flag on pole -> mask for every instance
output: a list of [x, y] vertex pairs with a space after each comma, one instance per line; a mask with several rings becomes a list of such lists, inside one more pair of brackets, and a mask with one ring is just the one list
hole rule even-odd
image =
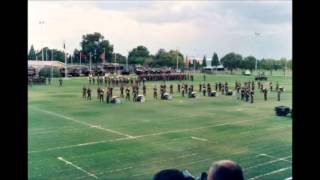
[[99, 57], [100, 59], [104, 61], [105, 59], [105, 52], [102, 52]]
[[80, 51], [80, 57], [81, 59], [85, 59], [86, 57], [85, 53], [84, 53]]

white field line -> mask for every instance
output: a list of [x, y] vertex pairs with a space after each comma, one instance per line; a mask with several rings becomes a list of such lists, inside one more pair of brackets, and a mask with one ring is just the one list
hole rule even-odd
[[287, 177], [289, 178], [283, 179], [286, 180], [292, 180], [292, 177]]
[[241, 120], [243, 121], [239, 121], [227, 123], [218, 124], [203, 126], [194, 128], [190, 128], [178, 130], [168, 131], [161, 132], [150, 134], [141, 135], [137, 136], [132, 136], [124, 138], [120, 138], [106, 141], [99, 141], [86, 143], [73, 145], [64, 146], [60, 147], [50, 148], [43, 150], [32, 151], [28, 152], [28, 154], [42, 152], [56, 150], [71, 148], [76, 147], [89, 145], [96, 144], [107, 143], [121, 141], [126, 140], [137, 139], [145, 137], [161, 135], [166, 134], [181, 132], [193, 131], [195, 130], [204, 129], [212, 127], [217, 127], [227, 125], [236, 124], [246, 122], [255, 121], [253, 120]]
[[[266, 154], [260, 154], [256, 156], [264, 156], [275, 159], [279, 159], [277, 157]], [[292, 163], [292, 161], [284, 159], [281, 160], [284, 161]]]
[[35, 109], [42, 112], [55, 116], [68, 120], [72, 121], [73, 122], [87, 126], [91, 127], [89, 128], [94, 128], [105, 131], [109, 132], [123, 136], [130, 138], [133, 138], [133, 136], [126, 134], [113, 130], [106, 128], [100, 127], [102, 126], [90, 124], [82, 121], [77, 120], [73, 118], [63, 115], [49, 111], [37, 108], [33, 108]]
[[291, 166], [283, 168], [282, 168], [268, 173], [256, 176], [248, 179], [249, 180], [253, 180], [263, 177], [274, 174], [282, 172], [287, 170], [291, 168]]
[[184, 132], [193, 131], [201, 129], [206, 129], [211, 127], [215, 127], [227, 125], [237, 124], [247, 122], [256, 121], [254, 120], [240, 120], [242, 121], [238, 121], [227, 123], [217, 124], [202, 126], [193, 128], [189, 128], [177, 130], [167, 131], [161, 132], [150, 134], [135, 136], [135, 138], [140, 138], [142, 137], [153, 136], [167, 134], [171, 133]]
[[55, 127], [57, 128], [53, 128], [50, 130], [42, 130], [32, 131], [32, 130], [28, 132], [28, 135], [36, 135], [43, 134], [56, 133], [58, 128], [60, 130], [65, 130], [63, 129], [70, 131], [80, 131], [86, 129], [87, 129], [87, 127], [83, 128], [71, 128], [73, 129], [69, 128], [61, 128]]
[[70, 165], [81, 171], [85, 173], [89, 176], [94, 177], [96, 179], [98, 179], [98, 177], [94, 174], [87, 171], [78, 166], [77, 166], [71, 162], [68, 161], [61, 157], [57, 157], [57, 159], [62, 161], [66, 163], [68, 165]]
[[262, 166], [267, 164], [271, 164], [276, 162], [285, 160], [286, 159], [291, 157], [292, 156], [288, 156], [280, 158], [279, 158], [275, 160], [269, 161], [262, 163], [261, 163], [257, 165], [248, 167], [243, 169], [245, 171], [249, 169], [250, 169]]
[[[176, 167], [179, 167], [189, 165], [198, 163], [208, 161], [213, 161], [213, 159], [211, 158], [204, 158], [206, 159], [195, 160], [197, 161], [192, 161], [190, 162], [177, 165]], [[131, 177], [135, 177], [150, 174], [148, 173], [144, 173], [142, 174], [136, 174]], [[247, 152], [245, 151], [241, 150], [243, 151], [239, 151], [231, 154], [234, 154], [232, 155], [238, 154], [243, 152]]]
[[201, 141], [209, 141], [206, 139], [200, 138], [192, 136], [191, 135], [191, 139], [193, 139]]
[[[96, 173], [96, 175], [108, 174], [121, 171], [129, 169], [142, 167], [150, 165], [153, 165], [157, 163], [172, 161], [185, 158], [194, 156], [198, 155], [197, 153], [193, 153], [191, 154], [187, 154], [173, 158], [164, 160], [160, 160], [147, 163], [145, 163], [137, 165], [125, 167], [124, 168], [112, 169], [104, 172]], [[81, 179], [87, 177], [85, 176], [80, 176], [82, 177], [78, 177], [77, 179]], [[145, 175], [143, 174], [137, 174], [134, 176]]]
[[82, 146], [92, 145], [97, 144], [106, 143], [120, 141], [128, 139], [133, 139], [131, 138], [125, 137], [127, 138], [121, 138], [110, 140], [105, 140], [92, 142], [84, 143], [73, 145], [64, 146], [60, 147], [50, 148], [43, 150], [41, 150], [29, 151], [28, 154], [43, 152], [57, 150], [72, 148]]

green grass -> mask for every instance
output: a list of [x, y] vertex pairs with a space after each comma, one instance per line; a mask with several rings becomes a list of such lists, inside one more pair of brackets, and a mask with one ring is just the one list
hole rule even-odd
[[[152, 89], [155, 83], [159, 86], [160, 82], [147, 82], [147, 99], [145, 103], [124, 102], [117, 105], [102, 103], [96, 99], [96, 86], [92, 86], [93, 92], [93, 101], [86, 101], [82, 99], [82, 86], [89, 83], [86, 78], [74, 78], [64, 81], [63, 87], [58, 87], [58, 80], [54, 79], [51, 86], [42, 85], [29, 87], [28, 92], [28, 167], [29, 179], [95, 179], [84, 172], [76, 168], [79, 167], [88, 172], [94, 174], [100, 179], [151, 179], [154, 174], [161, 169], [170, 168], [188, 169], [192, 174], [197, 175], [206, 170], [213, 161], [224, 159], [230, 159], [239, 163], [244, 170], [245, 179], [267, 174], [257, 179], [282, 179], [292, 176], [291, 162], [292, 156], [292, 117], [281, 117], [275, 116], [274, 107], [278, 105], [292, 106], [292, 77], [284, 78], [280, 72], [273, 72], [273, 76], [265, 84], [278, 81], [287, 90], [282, 94], [281, 102], [276, 102], [276, 92], [268, 93], [268, 101], [263, 101], [263, 94], [256, 92], [254, 104], [239, 101], [234, 97], [227, 96], [209, 97], [200, 96], [196, 99], [183, 98], [176, 91], [177, 81], [167, 82], [174, 84], [174, 98], [170, 101], [155, 101], [152, 97]], [[235, 80], [252, 80], [254, 76], [246, 76], [221, 74], [219, 75], [207, 75], [207, 82], [227, 81], [233, 90]], [[195, 75], [195, 90], [199, 89], [198, 85], [202, 80], [202, 75]], [[75, 167], [60, 160], [58, 156], [72, 163]], [[99, 126], [105, 129], [94, 128], [89, 125]], [[114, 94], [119, 94], [119, 89], [115, 88]], [[284, 157], [288, 158], [285, 160], [278, 160]], [[202, 141], [196, 138], [204, 139], [208, 141]], [[258, 155], [267, 154], [268, 156]], [[131, 136], [136, 138], [127, 138]]]

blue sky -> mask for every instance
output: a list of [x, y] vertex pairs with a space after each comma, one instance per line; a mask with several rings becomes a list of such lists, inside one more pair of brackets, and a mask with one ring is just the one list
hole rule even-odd
[[[211, 59], [213, 52], [217, 52], [219, 57], [231, 51], [247, 56], [252, 55], [259, 58], [292, 58], [292, 1], [236, 1], [231, 1], [108, 1], [29, 1], [28, 20], [28, 43], [29, 47], [33, 44], [37, 50], [44, 45], [62, 50], [62, 44], [65, 40], [67, 47], [67, 51], [71, 52], [75, 48], [80, 48], [81, 35], [94, 32], [99, 32], [114, 45], [116, 52], [127, 55], [128, 51], [139, 45], [145, 45], [154, 55], [160, 48], [171, 49], [179, 49], [184, 55], [200, 57], [206, 56]], [[39, 25], [40, 20], [46, 21], [44, 25]], [[255, 36], [255, 32], [259, 32], [261, 36]]]

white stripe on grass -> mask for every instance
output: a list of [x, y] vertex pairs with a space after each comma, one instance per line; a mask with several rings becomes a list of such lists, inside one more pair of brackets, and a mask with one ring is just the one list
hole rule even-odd
[[268, 173], [259, 175], [248, 179], [248, 180], [252, 180], [259, 179], [259, 178], [267, 176], [278, 173], [285, 171], [291, 168], [291, 166], [283, 168], [282, 168]]
[[106, 128], [104, 128], [98, 125], [95, 125], [91, 124], [81, 121], [78, 120], [64, 115], [49, 111], [38, 108], [34, 108], [34, 107], [32, 108], [42, 112], [55, 116], [68, 120], [73, 122], [87, 126], [91, 127], [89, 128], [94, 128], [105, 131], [119, 135], [124, 136], [129, 138], [133, 138], [133, 136], [127, 134], [121, 133], [121, 132]]
[[[256, 156], [263, 156], [271, 158], [274, 158], [279, 159], [277, 157], [266, 154], [260, 154]], [[292, 163], [292, 161], [284, 159], [281, 160], [284, 161]]]
[[192, 136], [191, 135], [191, 139], [193, 139], [201, 141], [209, 141], [206, 139], [200, 138]]
[[270, 164], [281, 161], [286, 160], [288, 158], [293, 157], [291, 156], [288, 156], [280, 158], [270, 161], [269, 161], [262, 163], [252, 166], [245, 168], [242, 170], [246, 171], [246, 170], [258, 167], [265, 165]]
[[87, 174], [88, 176], [93, 177], [96, 179], [98, 179], [98, 178], [95, 174], [91, 173], [76, 165], [71, 162], [66, 160], [62, 157], [57, 157], [57, 159], [62, 161], [66, 163], [66, 165], [70, 165], [79, 170]]
[[141, 138], [146, 137], [161, 135], [173, 133], [183, 132], [194, 131], [196, 130], [209, 128], [222, 126], [227, 125], [239, 124], [240, 123], [255, 121], [256, 120], [241, 120], [243, 121], [239, 121], [227, 123], [218, 124], [203, 126], [200, 127], [183, 129], [179, 130], [167, 131], [155, 133], [142, 135], [136, 136], [132, 136], [124, 138], [120, 138], [106, 141], [105, 140], [101, 141], [91, 142], [73, 145], [65, 146], [60, 147], [50, 148], [43, 150], [29, 151], [28, 154], [35, 153], [43, 152], [48, 151], [65, 149], [82, 146], [97, 144], [114, 142], [126, 140], [137, 139]]

